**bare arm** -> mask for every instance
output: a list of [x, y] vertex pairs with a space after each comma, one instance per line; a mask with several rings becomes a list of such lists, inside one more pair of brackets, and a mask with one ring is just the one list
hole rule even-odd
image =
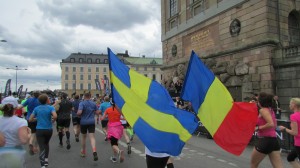
[[53, 123], [57, 118], [57, 113], [54, 111], [53, 110], [52, 115]]
[[5, 142], [5, 138], [2, 132], [0, 132], [0, 147], [3, 147], [4, 146], [6, 141]]
[[18, 131], [18, 135], [21, 143], [23, 144], [27, 144], [29, 140], [31, 135], [31, 130], [26, 126], [22, 126], [24, 127], [20, 127]]
[[82, 114], [82, 110], [78, 110], [77, 113], [77, 115], [81, 115]]
[[283, 126], [279, 126], [279, 128], [281, 131], [285, 131], [284, 130], [289, 134], [294, 136], [298, 135], [298, 126], [297, 122], [293, 121], [292, 121], [290, 125], [291, 125], [291, 129], [289, 129]]
[[29, 121], [30, 122], [31, 122], [35, 121], [34, 117], [36, 116], [32, 113], [30, 116]]

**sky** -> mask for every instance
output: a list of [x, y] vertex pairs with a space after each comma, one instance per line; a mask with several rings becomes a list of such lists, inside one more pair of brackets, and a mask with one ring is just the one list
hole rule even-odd
[[[16, 91], [16, 73], [17, 75], [17, 88], [21, 85], [29, 90], [61, 89], [61, 73], [60, 62], [72, 53], [92, 53], [96, 54], [107, 53], [107, 47], [111, 48], [114, 53], [124, 53], [127, 49], [130, 56], [162, 57], [161, 32], [161, 9], [159, 0], [88, 0], [49, 0], [45, 1], [37, 0], [11, 0], [7, 1], [1, 0], [0, 11], [0, 40], [5, 40], [8, 42], [0, 42], [0, 91], [4, 93], [5, 85], [8, 79], [12, 79], [11, 86], [12, 91]], [[17, 65], [19, 70], [15, 70]]]

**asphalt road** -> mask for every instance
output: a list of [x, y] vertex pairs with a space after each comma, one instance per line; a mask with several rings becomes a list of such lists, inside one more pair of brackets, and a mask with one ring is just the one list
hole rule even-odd
[[[128, 155], [125, 150], [125, 161], [122, 163], [112, 163], [109, 159], [112, 154], [112, 150], [109, 142], [104, 141], [104, 136], [100, 129], [100, 125], [97, 125], [96, 135], [97, 149], [99, 160], [97, 161], [93, 161], [92, 153], [89, 141], [87, 141], [87, 155], [84, 159], [80, 157], [80, 142], [75, 142], [74, 133], [71, 130], [71, 149], [67, 151], [65, 143], [63, 148], [59, 147], [58, 142], [58, 136], [55, 130], [50, 142], [49, 168], [91, 168], [95, 167], [112, 168], [145, 168], [146, 164], [144, 150], [144, 146], [137, 136], [135, 136], [132, 145], [132, 154]], [[177, 168], [232, 168], [246, 168], [250, 167], [250, 158], [253, 147], [249, 145], [242, 155], [238, 157], [223, 150], [214, 143], [214, 141], [205, 137], [200, 135], [201, 136], [194, 136], [188, 141], [183, 150], [181, 155], [173, 158], [174, 166]], [[26, 159], [28, 168], [39, 168], [40, 166], [38, 158], [38, 153], [32, 156], [27, 153]], [[267, 156], [260, 165], [260, 168], [268, 168], [272, 167]], [[286, 160], [286, 154], [282, 152], [281, 156], [285, 167], [290, 167]], [[123, 138], [119, 144], [120, 148], [126, 150], [126, 144]]]

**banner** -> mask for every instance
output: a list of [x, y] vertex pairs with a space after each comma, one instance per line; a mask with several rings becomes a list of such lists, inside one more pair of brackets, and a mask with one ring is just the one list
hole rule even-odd
[[101, 91], [101, 86], [99, 80], [100, 79], [95, 79], [96, 89], [100, 91]]
[[8, 80], [5, 87], [4, 97], [5, 97], [9, 96], [9, 92], [11, 91], [11, 79], [8, 79]]
[[22, 84], [19, 88], [17, 93], [17, 97], [20, 97], [22, 93], [23, 86]]
[[27, 87], [25, 90], [24, 96], [25, 95], [26, 98], [27, 91]]

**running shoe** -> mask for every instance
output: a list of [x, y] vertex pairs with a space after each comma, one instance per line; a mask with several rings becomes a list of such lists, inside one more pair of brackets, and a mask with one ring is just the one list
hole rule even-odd
[[75, 138], [76, 142], [79, 142], [79, 136], [77, 135], [75, 135]]
[[114, 164], [115, 162], [116, 164], [117, 160], [115, 157], [111, 156], [110, 159]]
[[118, 155], [119, 162], [122, 163], [124, 160], [124, 151], [123, 150], [119, 150]]
[[63, 148], [63, 143], [59, 143], [59, 147]]
[[71, 140], [67, 140], [66, 143], [67, 143], [67, 147], [65, 147], [69, 150], [71, 148], [70, 141]]
[[80, 154], [80, 155], [83, 159], [85, 157], [85, 153], [81, 151]]
[[95, 162], [96, 161], [98, 160], [97, 152], [93, 152], [93, 156]]
[[30, 155], [34, 155], [34, 151], [33, 148], [34, 148], [32, 144], [29, 144], [29, 153]]
[[127, 153], [130, 154], [131, 154], [131, 146], [129, 142], [127, 145]]
[[48, 162], [49, 161], [44, 161], [44, 166], [48, 167], [47, 166], [49, 165]]

